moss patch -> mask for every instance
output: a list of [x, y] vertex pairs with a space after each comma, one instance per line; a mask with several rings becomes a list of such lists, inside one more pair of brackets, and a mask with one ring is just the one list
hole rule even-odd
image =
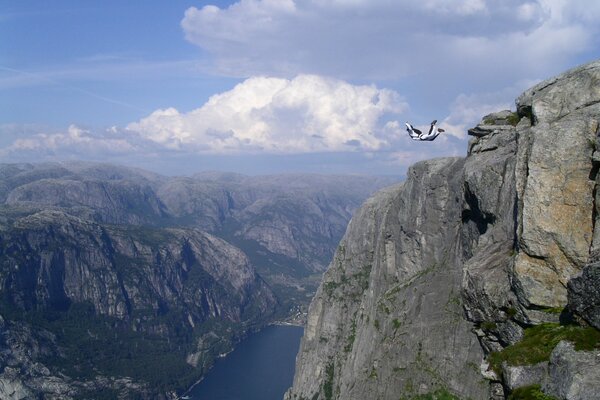
[[444, 388], [440, 388], [433, 392], [428, 393], [409, 397], [401, 397], [400, 400], [460, 400], [460, 398], [454, 395]]
[[500, 374], [502, 362], [506, 362], [510, 365], [532, 365], [540, 362], [549, 360], [551, 352], [561, 340], [567, 340], [573, 342], [577, 351], [586, 350], [591, 350], [600, 347], [600, 331], [590, 327], [583, 328], [575, 325], [561, 325], [554, 323], [545, 323], [529, 328], [525, 330], [523, 339], [519, 342], [506, 348], [500, 352], [494, 352], [489, 355], [489, 362], [493, 369]]
[[540, 385], [533, 385], [529, 386], [523, 387], [515, 389], [509, 396], [507, 400], [556, 400], [554, 397], [547, 395], [541, 391]]
[[323, 391], [325, 398], [325, 400], [332, 400], [333, 398], [333, 389], [334, 369], [334, 365], [332, 361], [326, 368], [326, 379], [323, 385]]

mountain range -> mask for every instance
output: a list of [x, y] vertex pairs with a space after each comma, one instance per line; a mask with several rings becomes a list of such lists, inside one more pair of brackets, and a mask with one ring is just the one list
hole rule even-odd
[[67, 163], [0, 164], [0, 361], [6, 366], [0, 374], [0, 398], [27, 398], [38, 395], [47, 398], [93, 398], [174, 398], [203, 375], [218, 355], [226, 353], [247, 333], [273, 321], [285, 319], [301, 322], [307, 305], [351, 215], [367, 196], [393, 179], [352, 176], [295, 175], [254, 177], [214, 172], [187, 177], [168, 177], [132, 168], [94, 163], [71, 162]]

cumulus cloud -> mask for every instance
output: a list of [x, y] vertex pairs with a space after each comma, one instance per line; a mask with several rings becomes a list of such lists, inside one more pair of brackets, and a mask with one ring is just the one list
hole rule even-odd
[[533, 86], [537, 81], [524, 80], [515, 83], [515, 84], [494, 92], [484, 92], [467, 94], [463, 93], [459, 94], [449, 106], [449, 113], [439, 125], [446, 130], [448, 134], [460, 139], [466, 139], [468, 129], [473, 127], [480, 122], [485, 115], [503, 110], [515, 110], [515, 103], [506, 101], [506, 99], [514, 99], [527, 88]]
[[570, 57], [595, 48], [599, 31], [597, 21], [600, 16], [600, 6], [564, 0], [459, 0], [450, 2], [443, 0], [407, 0], [401, 1], [379, 0], [243, 0], [224, 8], [210, 5], [200, 8], [192, 7], [187, 10], [181, 24], [187, 40], [214, 55], [214, 66], [219, 72], [242, 77], [260, 74], [279, 76], [293, 76], [299, 73], [310, 73], [354, 79], [400, 78], [417, 75], [447, 79], [461, 75], [482, 77], [475, 84], [479, 85], [491, 76], [508, 83], [517, 74], [529, 73], [533, 76], [544, 76], [563, 68]]
[[117, 154], [125, 154], [140, 151], [132, 142], [131, 138], [124, 138], [116, 128], [109, 129], [101, 133], [95, 133], [89, 130], [71, 124], [65, 132], [56, 132], [50, 133], [42, 132], [30, 133], [23, 137], [16, 138], [10, 145], [0, 149], [0, 155], [15, 159], [30, 159], [32, 155], [39, 160], [54, 155], [64, 156], [68, 154], [72, 156], [85, 158], [96, 155]]
[[158, 110], [139, 121], [128, 125], [126, 130], [171, 149], [184, 149], [208, 153], [236, 153], [245, 152], [290, 153], [348, 151], [357, 149], [371, 151], [388, 146], [386, 128], [390, 118], [404, 111], [408, 107], [397, 92], [386, 89], [379, 89], [372, 85], [353, 85], [343, 81], [312, 75], [300, 75], [292, 79], [265, 77], [255, 77], [247, 79], [229, 91], [212, 96], [202, 107], [186, 113], [171, 108]]

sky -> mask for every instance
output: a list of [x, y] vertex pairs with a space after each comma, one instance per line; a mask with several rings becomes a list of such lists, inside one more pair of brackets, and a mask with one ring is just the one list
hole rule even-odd
[[[514, 99], [528, 87], [578, 65], [600, 58], [600, 2], [593, 0], [289, 0], [192, 1], [90, 0], [0, 0], [0, 163], [84, 160], [130, 165], [169, 175], [188, 175], [207, 169], [256, 174], [299, 172], [400, 175], [415, 161], [442, 156], [465, 156], [467, 147], [467, 129], [476, 125], [486, 113], [515, 108]], [[424, 130], [434, 118], [445, 131], [433, 142], [413, 142], [404, 129], [406, 120]]]

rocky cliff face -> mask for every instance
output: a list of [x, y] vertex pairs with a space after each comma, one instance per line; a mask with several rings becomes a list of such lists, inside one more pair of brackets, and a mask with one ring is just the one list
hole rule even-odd
[[0, 398], [20, 399], [41, 396], [48, 398], [165, 398], [182, 392], [200, 377], [218, 355], [227, 352], [248, 332], [307, 304], [320, 270], [333, 250], [351, 214], [372, 188], [387, 180], [368, 182], [368, 178], [304, 176], [252, 177], [230, 174], [204, 174], [188, 178], [168, 178], [136, 169], [89, 163], [0, 165]]
[[[7, 395], [9, 388], [26, 395], [11, 398], [25, 398], [43, 393], [60, 399], [101, 389], [123, 394], [129, 391], [150, 397], [159, 397], [167, 391], [189, 384], [208, 368], [217, 354], [228, 350], [244, 331], [264, 322], [275, 309], [276, 301], [270, 289], [258, 275], [240, 250], [213, 236], [196, 230], [182, 229], [159, 229], [135, 226], [104, 226], [57, 211], [44, 211], [18, 219], [5, 228], [0, 237], [0, 260], [1, 313], [8, 321], [2, 325], [5, 340], [0, 359], [13, 368], [0, 372], [0, 394]], [[102, 375], [125, 378], [126, 385], [105, 386], [92, 383]], [[163, 377], [144, 369], [165, 367]], [[49, 376], [59, 383], [49, 386]], [[22, 355], [24, 345], [31, 349]]]
[[477, 369], [461, 367], [477, 364], [482, 355], [476, 337], [470, 334], [470, 324], [462, 318], [460, 291], [462, 271], [459, 266], [462, 254], [459, 225], [462, 217], [459, 197], [462, 185], [461, 176], [464, 159], [442, 159], [418, 164], [410, 168], [406, 183], [380, 193], [368, 202], [353, 219], [309, 311], [309, 317], [299, 356], [295, 382], [289, 398], [313, 398], [318, 392], [323, 399], [396, 398], [403, 393], [416, 393], [423, 388], [433, 388], [441, 384], [472, 396], [484, 392]]
[[[308, 323], [297, 360], [295, 380], [285, 399], [407, 399], [434, 392], [475, 399], [502, 398], [512, 392], [542, 390], [560, 398], [592, 398], [585, 395], [597, 392], [593, 371], [599, 362], [578, 347], [599, 345], [595, 328], [558, 325], [560, 311], [574, 310], [586, 321], [597, 324], [598, 296], [590, 279], [597, 275], [597, 267], [590, 266], [567, 287], [567, 283], [598, 255], [597, 192], [598, 158], [595, 151], [600, 117], [600, 62], [594, 62], [537, 85], [517, 98], [517, 113], [501, 112], [484, 117], [481, 124], [468, 132], [473, 137], [466, 158], [426, 161], [411, 167], [405, 183], [381, 192], [369, 200], [353, 218], [309, 310]], [[532, 344], [542, 331], [546, 347], [565, 339], [553, 352], [537, 360], [515, 361], [509, 354], [537, 352]], [[565, 309], [568, 297], [573, 304]]]

